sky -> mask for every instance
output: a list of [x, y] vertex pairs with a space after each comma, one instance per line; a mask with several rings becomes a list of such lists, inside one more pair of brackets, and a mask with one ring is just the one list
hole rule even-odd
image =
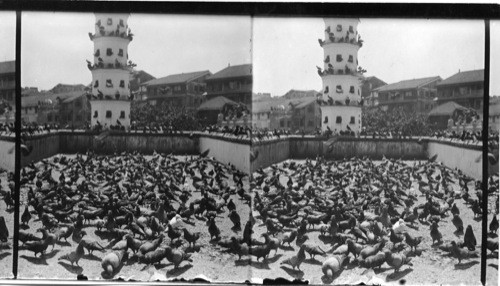
[[15, 60], [15, 31], [16, 27], [15, 20], [16, 17], [15, 12], [4, 11], [0, 11], [0, 61], [10, 61]]
[[[171, 74], [209, 69], [213, 74], [230, 64], [234, 65], [253, 62], [254, 91], [281, 95], [292, 89], [321, 90], [321, 81], [314, 66], [322, 64], [323, 51], [316, 40], [323, 37], [324, 23], [321, 18], [254, 18], [253, 25], [250, 17], [150, 15], [131, 14], [129, 24], [135, 36], [129, 47], [130, 59], [136, 63], [138, 69], [142, 69], [156, 77], [161, 77]], [[376, 76], [389, 84], [407, 79], [439, 75], [444, 79], [459, 71], [484, 68], [484, 26], [482, 20], [444, 20], [362, 19], [357, 28], [365, 43], [359, 52], [359, 64], [367, 71], [366, 76]], [[22, 45], [23, 60], [21, 85], [49, 89], [59, 83], [75, 84], [91, 82], [91, 75], [86, 67], [85, 59], [92, 59], [92, 44], [87, 34], [93, 30], [94, 16], [90, 13], [42, 13], [24, 12], [23, 16]], [[0, 39], [9, 45], [0, 44], [0, 60], [12, 60], [15, 56], [15, 12], [0, 12]], [[500, 95], [500, 62], [500, 21], [491, 21], [491, 70], [490, 95]]]
[[[145, 71], [158, 78], [173, 74], [205, 70], [215, 73], [230, 65], [251, 64], [251, 17], [223, 16], [161, 15], [131, 14], [127, 23], [135, 36], [128, 49], [130, 60], [137, 64], [136, 69]], [[39, 90], [47, 90], [59, 83], [72, 84], [90, 84], [91, 74], [87, 67], [85, 60], [92, 60], [93, 45], [88, 36], [89, 32], [94, 32], [95, 16], [91, 13], [48, 13], [32, 12], [22, 14], [22, 66], [21, 86], [39, 87]]]
[[[448, 20], [404, 19], [360, 19], [358, 31], [364, 41], [363, 47], [358, 51], [359, 63], [367, 72], [364, 76], [375, 76], [389, 84], [408, 79], [435, 76], [440, 76], [444, 79], [458, 72], [484, 68], [484, 22], [480, 20]], [[324, 21], [320, 18], [255, 18], [254, 25], [254, 84], [254, 92], [268, 92], [273, 95], [281, 95], [292, 89], [307, 90], [311, 89], [318, 90], [322, 88], [321, 78], [317, 75], [316, 66], [323, 66], [323, 50], [318, 43], [318, 38], [324, 38]], [[498, 83], [493, 90], [500, 95]]]

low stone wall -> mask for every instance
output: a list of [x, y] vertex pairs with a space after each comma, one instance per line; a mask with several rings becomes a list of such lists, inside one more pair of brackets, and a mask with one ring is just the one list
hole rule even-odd
[[250, 173], [250, 140], [235, 140], [231, 139], [223, 140], [219, 137], [209, 136], [199, 136], [199, 149], [200, 153], [201, 153], [209, 149], [210, 150], [208, 156], [216, 158], [220, 162], [225, 164], [229, 163], [233, 165], [238, 169], [246, 173]]
[[198, 154], [198, 146], [199, 134], [189, 135], [191, 134], [163, 134], [125, 133], [121, 132], [111, 133], [106, 137], [100, 141], [96, 140], [98, 133], [86, 133], [60, 132], [60, 153], [83, 153], [90, 149], [102, 154], [111, 154], [115, 152], [136, 151], [146, 154], [151, 154], [154, 152], [181, 155], [191, 155]]
[[[255, 142], [251, 148], [258, 151], [258, 157], [252, 164], [252, 171], [289, 159], [299, 159], [314, 158], [319, 155], [329, 159], [337, 159], [350, 158], [355, 156], [362, 157], [366, 156], [372, 159], [381, 159], [382, 157], [409, 160], [424, 160], [437, 154], [437, 160], [451, 168], [458, 168], [475, 179], [482, 179], [482, 144], [473, 145], [460, 142], [451, 142], [426, 138], [419, 141], [417, 138], [407, 139], [385, 138], [366, 138], [340, 137], [328, 141], [324, 138], [312, 137], [291, 136], [260, 142]], [[499, 168], [498, 164], [489, 166], [489, 174], [499, 174]]]
[[251, 163], [251, 168], [252, 172], [260, 168], [264, 168], [276, 163], [283, 161], [292, 157], [290, 152], [291, 146], [290, 141], [287, 137], [286, 139], [279, 139], [270, 141], [260, 142], [254, 142], [252, 145], [252, 150], [255, 155], [255, 159]]
[[15, 153], [13, 149], [14, 147], [15, 142], [13, 137], [0, 137], [0, 168], [9, 171], [13, 171], [15, 167]]
[[[341, 159], [356, 156], [361, 157], [366, 156], [373, 159], [380, 159], [384, 156], [388, 158], [401, 158], [407, 160], [422, 160], [437, 154], [437, 160], [451, 168], [457, 168], [476, 179], [482, 179], [482, 147], [480, 143], [475, 145], [432, 139], [424, 139], [419, 142], [416, 138], [412, 139], [398, 139], [341, 137], [328, 141], [323, 138], [294, 136], [284, 137], [250, 144], [249, 140], [222, 136], [200, 132], [179, 134], [155, 134], [111, 132], [108, 136], [101, 141], [96, 140], [97, 133], [60, 131], [44, 134], [36, 135], [29, 139], [29, 144], [34, 147], [32, 153], [28, 156], [22, 156], [22, 166], [26, 165], [33, 161], [38, 161], [59, 153], [71, 154], [78, 153], [84, 153], [90, 149], [102, 154], [109, 154], [126, 151], [136, 151], [146, 154], [151, 154], [155, 152], [179, 155], [196, 155], [210, 148], [210, 156], [223, 163], [230, 163], [240, 170], [248, 173], [288, 159], [297, 159], [314, 158], [319, 155], [331, 159]], [[0, 167], [10, 171], [14, 170], [14, 152], [9, 153], [14, 146], [14, 137], [0, 137]], [[489, 174], [498, 174], [499, 168], [498, 164], [489, 166]], [[257, 157], [250, 163], [250, 148]]]
[[[102, 140], [97, 140], [98, 133], [88, 132], [78, 132], [61, 131], [34, 135], [29, 140], [28, 144], [34, 148], [29, 156], [22, 156], [21, 165], [25, 166], [32, 161], [36, 162], [59, 153], [67, 154], [86, 153], [89, 149], [101, 154], [112, 154], [116, 152], [131, 151], [137, 151], [147, 155], [154, 152], [178, 155], [196, 155], [209, 148], [211, 149], [210, 156], [221, 162], [234, 164], [239, 170], [250, 172], [249, 154], [250, 150], [250, 141], [219, 136], [197, 132], [192, 133], [174, 134], [135, 133], [111, 132]], [[15, 154], [9, 152], [14, 146], [14, 137], [2, 137], [0, 141], [0, 167], [13, 172], [15, 165]], [[232, 153], [232, 149], [238, 150]]]

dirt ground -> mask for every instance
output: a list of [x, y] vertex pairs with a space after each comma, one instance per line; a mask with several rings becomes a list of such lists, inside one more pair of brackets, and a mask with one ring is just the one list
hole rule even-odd
[[[184, 224], [190, 231], [201, 232], [201, 236], [196, 245], [200, 246], [198, 252], [192, 252], [193, 263], [184, 260], [177, 270], [165, 259], [158, 265], [146, 267], [144, 264], [140, 264], [129, 249], [130, 258], [114, 277], [129, 280], [149, 281], [154, 274], [154, 279], [172, 279], [179, 278], [192, 279], [201, 275], [213, 281], [230, 281], [243, 282], [249, 278], [249, 269], [245, 263], [235, 262], [237, 256], [224, 252], [222, 248], [210, 240], [208, 229], [205, 221], [194, 219], [194, 225], [186, 223]], [[101, 261], [106, 253], [95, 251], [93, 256], [86, 254], [79, 262], [80, 267], [72, 265], [66, 261], [58, 261], [58, 258], [76, 249], [77, 243], [70, 238], [67, 243], [58, 243], [53, 250], [49, 247], [43, 258], [35, 258], [32, 251], [20, 250], [19, 259], [18, 277], [24, 279], [76, 279], [78, 274], [83, 274], [90, 280], [103, 280]], [[228, 210], [216, 217], [216, 223], [220, 230], [223, 238], [233, 236], [242, 237], [242, 231], [234, 232], [231, 228], [233, 224], [228, 217]], [[242, 229], [248, 220], [250, 208], [236, 195], [231, 195], [241, 218]], [[88, 235], [85, 237], [98, 241], [105, 247], [112, 240], [103, 238], [96, 234], [96, 229], [91, 223], [84, 228]], [[36, 219], [30, 222], [27, 231], [39, 236], [35, 231], [38, 227], [42, 227], [42, 223]], [[23, 211], [26, 200], [26, 191], [21, 193], [21, 212]], [[200, 198], [200, 192], [195, 192], [188, 202]], [[244, 180], [245, 190], [249, 189], [247, 176]], [[60, 172], [53, 172], [54, 179], [59, 176]], [[232, 185], [232, 181], [228, 180], [228, 184]], [[32, 217], [37, 218], [34, 212]]]
[[[13, 212], [14, 208], [8, 209], [4, 201], [2, 195], [2, 199], [0, 201], [0, 216], [3, 216], [5, 218], [5, 222], [9, 232], [8, 244], [10, 245], [8, 249], [0, 249], [0, 278], [13, 278], [12, 267], [13, 262], [12, 260], [13, 254], [12, 244], [14, 232], [14, 214]], [[1, 182], [0, 186], [1, 190], [5, 191], [9, 190], [7, 179], [8, 177], [6, 171], [0, 175]]]
[[[329, 281], [322, 275], [321, 264], [327, 257], [316, 256], [316, 260], [307, 258], [301, 266], [301, 271], [294, 270], [284, 265], [280, 267], [280, 262], [296, 254], [299, 249], [295, 245], [293, 250], [281, 250], [273, 257], [273, 250], [267, 264], [255, 264], [252, 268], [252, 276], [257, 277], [267, 277], [272, 278], [283, 277], [289, 279], [295, 278], [308, 280], [312, 284], [332, 283], [337, 284], [356, 284], [360, 283], [373, 284], [407, 284], [411, 285], [420, 284], [427, 285], [431, 284], [480, 285], [480, 258], [474, 258], [466, 261], [462, 261], [462, 265], [458, 265], [458, 260], [447, 255], [437, 248], [432, 246], [432, 241], [430, 234], [429, 226], [416, 222], [417, 229], [407, 228], [412, 235], [424, 237], [424, 239], [417, 249], [422, 250], [421, 255], [412, 257], [413, 266], [404, 266], [400, 269], [400, 273], [394, 273], [394, 270], [385, 263], [382, 266], [381, 270], [367, 270], [357, 266], [356, 262], [350, 263], [344, 271], [333, 281]], [[471, 225], [479, 245], [481, 244], [481, 220], [473, 220], [474, 215], [471, 209], [460, 200], [455, 200], [460, 211], [464, 226]], [[455, 228], [451, 221], [452, 217], [448, 216], [439, 223], [439, 229], [443, 235], [443, 241], [463, 240], [463, 235], [459, 238], [454, 235]], [[490, 255], [488, 259], [487, 276], [487, 285], [498, 285], [498, 255]], [[307, 234], [310, 238], [308, 242], [319, 246], [325, 250], [331, 249], [331, 245], [323, 243], [319, 238], [319, 229]], [[254, 228], [256, 236], [266, 231], [266, 227], [259, 221], [258, 226]], [[419, 196], [417, 204], [425, 202], [425, 196]], [[281, 176], [282, 185], [286, 183], [287, 177]], [[474, 182], [469, 187], [474, 197]], [[454, 185], [454, 189], [459, 189], [458, 185]], [[402, 212], [402, 207], [397, 210]], [[493, 197], [491, 205], [493, 208]], [[258, 212], [253, 214], [257, 216]]]
[[[444, 255], [442, 251], [432, 246], [428, 225], [417, 223], [418, 229], [408, 229], [412, 234], [423, 236], [424, 240], [419, 246], [421, 255], [412, 257], [413, 266], [404, 266], [400, 273], [396, 273], [385, 263], [380, 270], [366, 270], [352, 263], [333, 281], [326, 281], [321, 270], [321, 264], [327, 257], [316, 256], [316, 261], [308, 258], [301, 266], [301, 272], [284, 266], [280, 267], [280, 262], [296, 254], [299, 247], [293, 242], [293, 248], [280, 248], [275, 255], [273, 250], [267, 260], [257, 262], [255, 257], [238, 260], [238, 256], [228, 253], [215, 243], [210, 241], [206, 223], [196, 219], [194, 225], [185, 224], [189, 230], [201, 232], [202, 236], [196, 244], [201, 246], [198, 252], [192, 254], [193, 263], [184, 261], [177, 270], [165, 258], [160, 265], [146, 267], [132, 257], [114, 277], [144, 281], [152, 279], [169, 279], [180, 278], [191, 279], [201, 275], [212, 281], [225, 282], [241, 282], [248, 280], [259, 282], [264, 278], [306, 279], [313, 284], [333, 283], [338, 284], [356, 284], [362, 282], [369, 284], [444, 284], [478, 285], [480, 277], [480, 258], [474, 258], [466, 261], [459, 265], [457, 259]], [[96, 252], [92, 255], [86, 254], [80, 261], [80, 266], [72, 266], [65, 261], [58, 261], [59, 257], [72, 251], [76, 248], [77, 243], [68, 238], [68, 243], [58, 243], [53, 250], [48, 249], [45, 256], [36, 259], [31, 251], [19, 250], [19, 279], [76, 279], [77, 274], [83, 274], [91, 280], [103, 280], [101, 260], [106, 253]], [[464, 225], [472, 224], [479, 245], [481, 241], [481, 220], [473, 220], [473, 211], [463, 204], [463, 200], [456, 200]], [[222, 238], [228, 238], [232, 236], [241, 237], [242, 231], [234, 232], [226, 211], [215, 219], [222, 232]], [[6, 278], [12, 276], [12, 250], [0, 250], [0, 276]], [[498, 257], [489, 255], [488, 259], [487, 276], [488, 285], [497, 285], [498, 273]], [[440, 222], [440, 230], [445, 241], [458, 239], [453, 233], [455, 229], [450, 216]], [[242, 228], [246, 224], [250, 208], [236, 195], [231, 195], [242, 220]], [[0, 215], [4, 216], [9, 229], [11, 243], [13, 234], [13, 213], [5, 213], [5, 204], [2, 199], [0, 203]], [[319, 230], [312, 230], [309, 234], [309, 241], [325, 249], [332, 247], [319, 239]], [[106, 246], [110, 240], [101, 237], [95, 233], [96, 228], [90, 225], [85, 228], [89, 238], [96, 240]], [[258, 221], [254, 227], [254, 238], [262, 240], [260, 236], [267, 229], [258, 217], [258, 212], [253, 212]], [[35, 230], [43, 225], [36, 218], [26, 231], [36, 234]], [[26, 201], [26, 194], [24, 190], [21, 194], [21, 212]], [[190, 200], [199, 199], [199, 193], [194, 193]], [[425, 197], [418, 197], [419, 203], [424, 201]], [[248, 187], [248, 176], [244, 182]], [[1, 185], [5, 184], [4, 174]], [[475, 187], [470, 186], [472, 194]], [[58, 173], [54, 172], [53, 176], [58, 177]], [[287, 182], [284, 176], [282, 184]]]

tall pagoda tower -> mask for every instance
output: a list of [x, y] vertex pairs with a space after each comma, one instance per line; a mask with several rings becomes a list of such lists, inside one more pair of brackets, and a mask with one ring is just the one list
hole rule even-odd
[[351, 130], [359, 134], [361, 130], [361, 88], [362, 70], [358, 66], [358, 51], [362, 44], [362, 40], [358, 34], [357, 27], [360, 19], [324, 18], [325, 26], [325, 40], [318, 39], [324, 51], [324, 68], [317, 67], [318, 73], [322, 79], [323, 87], [322, 94], [318, 95], [324, 102], [321, 106], [322, 116], [322, 131], [325, 131], [329, 127], [332, 131]]
[[90, 38], [94, 44], [94, 59], [93, 63], [87, 60], [88, 68], [92, 71], [91, 112], [91, 126], [93, 127], [99, 124], [103, 126], [117, 125], [121, 125], [127, 128], [130, 126], [130, 76], [133, 66], [132, 62], [128, 60], [128, 46], [133, 38], [127, 23], [129, 14], [107, 14], [95, 13], [95, 34], [89, 33]]

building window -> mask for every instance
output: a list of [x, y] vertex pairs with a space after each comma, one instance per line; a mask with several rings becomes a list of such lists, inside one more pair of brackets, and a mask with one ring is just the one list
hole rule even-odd
[[106, 82], [106, 87], [111, 88], [113, 87], [112, 80], [111, 79], [107, 79]]
[[109, 18], [107, 20], [107, 25], [112, 25], [112, 20], [113, 19]]
[[82, 115], [78, 114], [76, 117], [76, 121], [82, 121]]
[[355, 122], [355, 118], [356, 117], [352, 116], [350, 118], [350, 124], [354, 124]]
[[107, 54], [106, 52], [107, 56], [112, 56], [113, 54], [112, 49], [111, 48], [107, 48]]
[[93, 117], [93, 118], [97, 118], [98, 116], [98, 111], [95, 111]]
[[99, 82], [100, 81], [96, 80], [94, 86], [92, 87], [97, 88], [99, 86]]
[[97, 49], [94, 55], [95, 57], [99, 57], [100, 55], [100, 49]]
[[325, 116], [324, 123], [323, 121], [324, 124], [328, 123], [328, 116]]
[[342, 117], [341, 116], [337, 116], [336, 118], [336, 122], [337, 124], [341, 124], [342, 122]]
[[47, 117], [47, 119], [50, 123], [52, 120], [52, 114], [48, 114]]
[[124, 80], [120, 80], [120, 85], [118, 85], [122, 88], [125, 88], [125, 81]]
[[123, 57], [123, 49], [119, 49], [119, 51], [118, 56]]
[[351, 55], [349, 55], [348, 62], [353, 63], [353, 56]]
[[101, 20], [98, 20], [96, 23], [97, 26], [101, 26]]
[[120, 119], [124, 119], [125, 117], [125, 111], [121, 111], [120, 114]]
[[176, 85], [175, 87], [174, 85], [174, 91], [181, 91], [181, 86], [180, 85]]
[[81, 100], [76, 100], [75, 102], [75, 106], [76, 108], [80, 108], [82, 105], [82, 104]]
[[314, 111], [314, 105], [310, 105], [307, 110], [309, 113], [313, 113]]
[[350, 33], [354, 33], [353, 26], [349, 26], [349, 31]]
[[311, 120], [309, 120], [308, 123], [308, 127], [313, 127], [314, 126], [314, 122]]
[[343, 93], [342, 86], [341, 85], [337, 85], [336, 88], [336, 92], [339, 93]]
[[281, 119], [280, 122], [280, 127], [284, 127], [285, 123], [284, 119]]
[[355, 92], [355, 90], [354, 86], [350, 86], [350, 93], [354, 94]]
[[123, 19], [120, 19], [119, 21], [119, 25], [122, 27], [124, 27], [124, 23]]
[[336, 27], [337, 32], [341, 32], [342, 30], [342, 25], [338, 24], [340, 25], [337, 25], [337, 29]]
[[111, 118], [112, 116], [112, 112], [109, 110], [107, 110], [106, 113], [106, 118]]
[[337, 62], [342, 62], [343, 59], [341, 54], [337, 54], [336, 59]]

